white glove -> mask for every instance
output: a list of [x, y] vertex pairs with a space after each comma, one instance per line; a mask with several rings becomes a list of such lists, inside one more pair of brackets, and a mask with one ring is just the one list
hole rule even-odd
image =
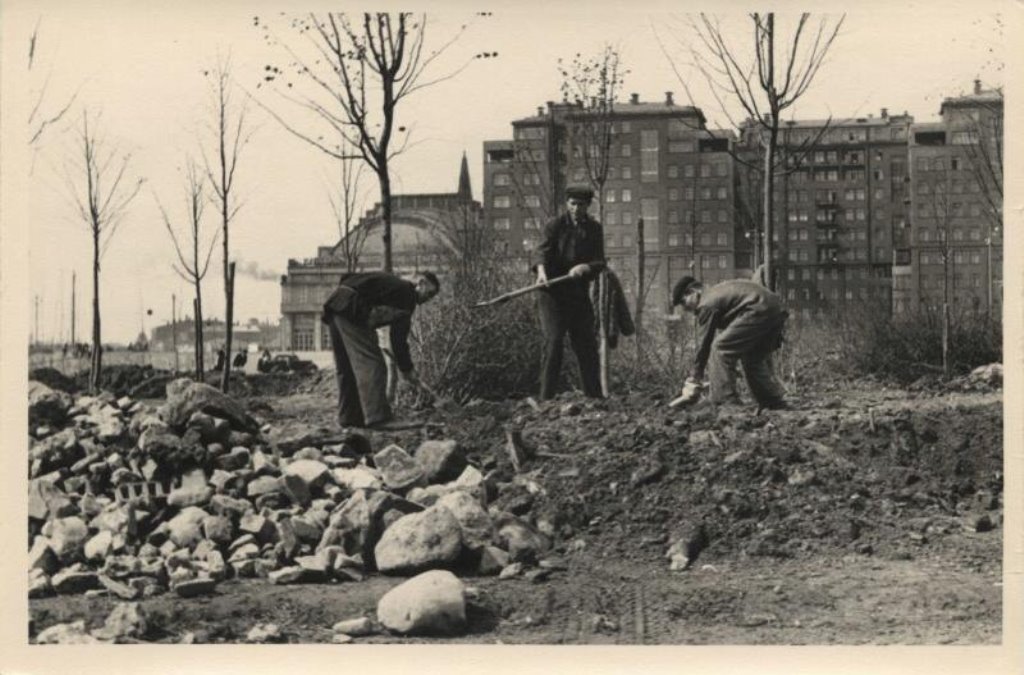
[[548, 279], [545, 269], [543, 265], [537, 265], [537, 273], [536, 284], [543, 284], [547, 285]]
[[681, 397], [684, 402], [692, 402], [696, 400], [700, 397], [702, 390], [702, 386], [700, 382], [693, 378], [687, 378], [681, 391], [680, 399]]
[[589, 265], [585, 264], [579, 264], [572, 267], [569, 271], [569, 275], [575, 277], [581, 277], [587, 274], [590, 270]]

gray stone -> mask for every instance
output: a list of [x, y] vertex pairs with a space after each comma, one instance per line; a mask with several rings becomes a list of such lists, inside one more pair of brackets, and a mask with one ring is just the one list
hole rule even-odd
[[315, 490], [323, 486], [330, 474], [327, 465], [321, 462], [313, 459], [295, 459], [284, 467], [283, 472], [285, 477], [293, 476], [302, 480], [310, 490]]
[[342, 468], [332, 469], [331, 473], [335, 481], [340, 485], [352, 491], [363, 489], [379, 489], [383, 488], [383, 481], [378, 473], [373, 470], [363, 466], [358, 466], [350, 469]]
[[191, 506], [184, 508], [179, 514], [167, 522], [170, 541], [178, 547], [192, 548], [204, 538], [201, 527], [203, 521], [209, 514], [197, 507]]
[[131, 510], [132, 507], [113, 504], [107, 507], [92, 519], [89, 524], [91, 528], [95, 529], [108, 531], [113, 534], [124, 533], [128, 533], [132, 528], [134, 519]]
[[29, 482], [28, 497], [28, 517], [40, 520], [45, 520], [50, 517], [66, 517], [74, 514], [68, 511], [73, 510], [73, 505], [70, 498], [59, 488], [49, 481], [34, 479]]
[[241, 446], [237, 446], [232, 448], [228, 454], [223, 454], [216, 458], [216, 462], [219, 467], [226, 471], [238, 471], [249, 467], [252, 460], [251, 454], [248, 448]]
[[360, 617], [339, 621], [332, 626], [332, 631], [336, 633], [357, 637], [368, 636], [377, 633], [373, 623], [368, 617]]
[[522, 575], [524, 568], [523, 562], [514, 562], [503, 568], [499, 574], [499, 579], [507, 579], [516, 577]]
[[73, 560], [80, 556], [88, 537], [88, 529], [84, 521], [76, 516], [53, 520], [49, 534], [50, 546], [61, 561], [65, 562]]
[[264, 476], [255, 479], [248, 484], [247, 489], [247, 496], [252, 498], [267, 494], [278, 492], [282, 491], [282, 485], [280, 480], [276, 477]]
[[273, 523], [263, 516], [253, 512], [249, 512], [239, 520], [239, 531], [251, 534], [261, 543], [266, 543], [276, 541], [276, 530]]
[[271, 583], [281, 585], [287, 584], [304, 583], [324, 581], [326, 578], [326, 570], [317, 570], [298, 565], [279, 569], [269, 573], [268, 578]]
[[85, 628], [85, 619], [73, 622], [54, 625], [40, 632], [37, 636], [35, 642], [41, 645], [58, 644], [62, 645], [75, 644], [99, 644], [99, 640], [88, 633]]
[[254, 474], [258, 476], [265, 475], [277, 475], [279, 470], [275, 462], [265, 453], [259, 450], [252, 452], [251, 461], [252, 467]]
[[416, 572], [426, 569], [450, 566], [457, 558], [462, 548], [462, 539], [459, 523], [451, 512], [441, 507], [432, 507], [423, 512], [406, 515], [400, 518], [384, 532], [374, 550], [377, 569], [385, 573], [398, 574]]
[[296, 451], [292, 457], [295, 460], [315, 460], [320, 461], [322, 458], [322, 454], [320, 450], [315, 447], [306, 447]]
[[204, 485], [202, 486], [191, 486], [178, 488], [171, 491], [167, 497], [167, 502], [169, 506], [180, 508], [191, 506], [201, 506], [207, 504], [214, 494], [213, 488]]
[[241, 517], [252, 510], [252, 506], [248, 501], [231, 497], [226, 495], [218, 494], [212, 497], [209, 504], [209, 510], [218, 515], [232, 517], [230, 516]]
[[293, 504], [303, 507], [307, 507], [310, 503], [312, 499], [311, 491], [309, 486], [301, 476], [286, 474], [280, 478], [285, 493]]
[[261, 623], [253, 627], [247, 634], [246, 638], [248, 642], [258, 643], [273, 642], [279, 642], [283, 640], [283, 637], [278, 626], [272, 623]]
[[217, 515], [213, 515], [205, 517], [202, 524], [202, 529], [206, 538], [218, 544], [229, 544], [233, 539], [234, 535], [232, 523], [230, 519], [226, 517]]
[[71, 568], [60, 571], [51, 577], [51, 583], [55, 592], [59, 594], [77, 594], [100, 587], [100, 583], [96, 573], [87, 571], [81, 571]]
[[380, 599], [377, 608], [377, 618], [387, 629], [403, 635], [445, 635], [460, 634], [466, 628], [465, 598], [463, 585], [450, 571], [432, 570], [421, 574], [393, 588]]
[[58, 426], [66, 420], [73, 403], [71, 396], [62, 391], [55, 390], [38, 381], [28, 381], [28, 417], [31, 425], [47, 424]]
[[478, 574], [485, 576], [490, 576], [499, 574], [502, 570], [510, 564], [509, 554], [502, 549], [492, 546], [484, 546], [480, 552], [480, 559], [477, 570]]
[[37, 569], [30, 573], [28, 581], [28, 595], [29, 599], [47, 597], [53, 593], [53, 589], [50, 581], [50, 577], [41, 571]]
[[48, 575], [55, 573], [59, 569], [60, 565], [57, 556], [50, 545], [50, 540], [43, 536], [38, 536], [33, 540], [33, 544], [29, 552], [29, 570], [37, 569]]
[[499, 521], [497, 525], [498, 537], [503, 546], [509, 553], [511, 559], [516, 562], [534, 562], [551, 548], [551, 540], [524, 521], [512, 516], [506, 516]]
[[103, 587], [112, 594], [124, 600], [133, 600], [139, 597], [141, 590], [128, 584], [123, 583], [103, 574], [99, 574], [98, 579]]
[[495, 533], [491, 519], [488, 513], [474, 497], [465, 491], [455, 491], [443, 496], [437, 501], [436, 505], [448, 509], [455, 517], [461, 529], [463, 542], [473, 548], [479, 548], [492, 542]]
[[455, 440], [429, 440], [423, 442], [414, 453], [416, 461], [421, 468], [427, 483], [441, 483], [456, 480], [468, 464], [465, 455]]
[[202, 577], [198, 577], [181, 581], [172, 586], [172, 590], [181, 597], [188, 598], [211, 594], [215, 590], [217, 583], [216, 579]]
[[169, 383], [166, 388], [167, 396], [166, 403], [159, 408], [159, 416], [173, 429], [184, 429], [194, 412], [202, 412], [228, 420], [234, 429], [252, 432], [258, 431], [259, 425], [238, 402], [214, 387], [185, 378], [180, 378]]
[[113, 536], [111, 532], [103, 530], [98, 533], [86, 542], [84, 549], [84, 554], [86, 559], [92, 561], [99, 561], [103, 560], [111, 553], [113, 546]]
[[141, 569], [141, 562], [139, 558], [129, 555], [123, 555], [121, 556], [109, 556], [105, 561], [102, 570], [104, 575], [108, 576], [115, 579], [122, 579], [139, 574]]
[[30, 461], [40, 461], [41, 471], [49, 471], [55, 468], [70, 466], [78, 459], [81, 449], [74, 429], [69, 428], [61, 431], [31, 445], [29, 452]]
[[229, 558], [229, 562], [234, 563], [258, 557], [260, 550], [256, 544], [248, 543], [238, 547], [231, 552]]
[[374, 464], [382, 474], [385, 485], [392, 490], [403, 490], [414, 486], [423, 481], [423, 472], [417, 461], [397, 445], [389, 445], [374, 455]]
[[127, 602], [116, 605], [106, 619], [103, 627], [93, 632], [95, 636], [102, 639], [115, 640], [121, 638], [139, 638], [145, 635], [148, 629], [148, 624], [144, 610], [137, 602]]

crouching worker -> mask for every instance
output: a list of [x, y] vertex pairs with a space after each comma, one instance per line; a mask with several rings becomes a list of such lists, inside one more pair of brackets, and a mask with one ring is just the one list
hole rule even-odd
[[377, 327], [390, 326], [390, 347], [402, 380], [413, 386], [421, 387], [412, 363], [408, 342], [412, 315], [417, 305], [428, 301], [439, 292], [438, 276], [430, 272], [421, 272], [410, 281], [385, 272], [343, 273], [337, 288], [324, 305], [323, 322], [327, 324], [334, 356], [339, 397], [338, 423], [342, 426], [386, 429], [402, 425], [394, 419], [387, 397], [387, 370], [383, 354], [378, 344]]
[[754, 281], [736, 280], [722, 282], [705, 291], [701, 283], [689, 275], [679, 280], [673, 290], [673, 306], [682, 305], [685, 311], [696, 314], [698, 322], [697, 354], [692, 370], [684, 385], [681, 396], [672, 403], [679, 405], [693, 403], [700, 397], [705, 370], [710, 364], [710, 400], [712, 404], [739, 403], [735, 380], [737, 361], [741, 364], [751, 393], [761, 408], [777, 409], [786, 407], [783, 388], [772, 372], [771, 355], [781, 344], [783, 328], [789, 313], [783, 309], [779, 296]]

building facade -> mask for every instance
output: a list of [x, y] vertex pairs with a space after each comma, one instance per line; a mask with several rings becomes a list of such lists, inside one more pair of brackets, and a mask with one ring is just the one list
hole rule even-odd
[[[303, 260], [289, 259], [286, 274], [281, 277], [282, 338], [286, 349], [297, 351], [320, 351], [331, 349], [327, 327], [320, 320], [323, 304], [336, 287], [341, 274], [351, 271], [379, 270], [383, 268], [383, 255], [381, 210], [379, 202], [364, 215], [348, 235], [333, 245], [319, 247], [315, 257]], [[392, 195], [392, 247], [393, 271], [397, 274], [408, 274], [421, 270], [436, 270], [443, 279], [444, 259], [460, 248], [459, 233], [480, 221], [481, 205], [472, 199], [467, 159], [464, 154], [460, 168], [457, 191], [450, 193]]]

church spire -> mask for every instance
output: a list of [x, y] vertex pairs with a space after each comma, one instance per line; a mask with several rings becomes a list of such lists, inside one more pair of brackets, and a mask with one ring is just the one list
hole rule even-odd
[[472, 194], [467, 157], [464, 150], [462, 158], [459, 176], [458, 189], [457, 193], [460, 198], [468, 201], [472, 200]]

